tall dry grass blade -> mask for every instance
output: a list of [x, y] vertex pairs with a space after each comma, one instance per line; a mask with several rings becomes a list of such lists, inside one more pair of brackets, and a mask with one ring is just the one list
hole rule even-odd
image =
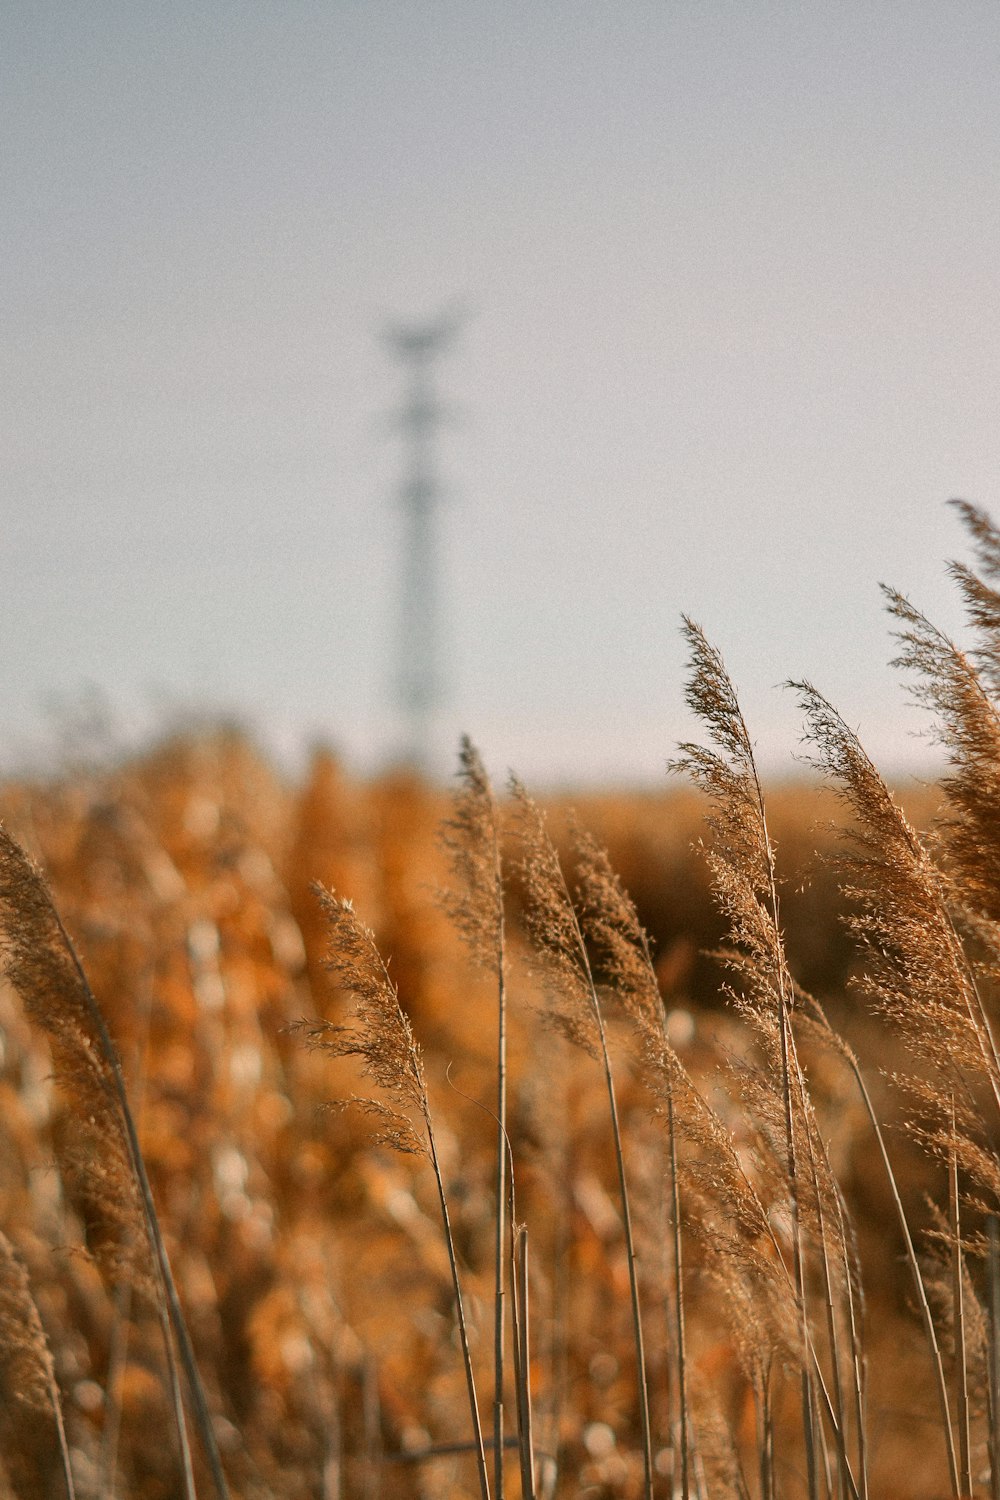
[[[0, 829], [0, 931], [4, 972], [21, 999], [26, 1013], [48, 1036], [58, 1080], [75, 1101], [81, 1118], [101, 1143], [101, 1152], [89, 1172], [94, 1194], [122, 1233], [109, 1259], [113, 1278], [129, 1273], [152, 1293], [161, 1321], [186, 1492], [194, 1497], [194, 1480], [182, 1400], [175, 1366], [174, 1339], [190, 1392], [194, 1416], [217, 1496], [227, 1500], [228, 1491], [211, 1417], [163, 1239], [118, 1056], [76, 950], [39, 871], [5, 830]], [[145, 1258], [147, 1250], [153, 1261], [152, 1279]]]
[[514, 777], [510, 784], [519, 812], [525, 920], [554, 1006], [553, 1017], [564, 1034], [599, 1060], [605, 1082], [617, 1176], [629, 1279], [644, 1475], [644, 1490], [647, 1500], [652, 1500], [654, 1488], [654, 1463], [646, 1361], [633, 1223], [613, 1070], [602, 1006], [591, 966], [584, 934], [554, 845], [548, 832], [542, 812]]
[[357, 915], [351, 903], [317, 885], [313, 887], [326, 919], [330, 945], [326, 964], [355, 1003], [351, 1019], [343, 1026], [324, 1021], [296, 1026], [313, 1049], [338, 1057], [360, 1058], [363, 1077], [370, 1079], [389, 1102], [370, 1097], [348, 1100], [380, 1122], [374, 1138], [382, 1145], [427, 1159], [434, 1175], [452, 1284], [473, 1435], [473, 1443], [482, 1500], [490, 1500], [489, 1478], [457, 1253], [426, 1084], [421, 1051], [373, 935]]
[[507, 1198], [507, 1021], [504, 900], [499, 813], [493, 790], [479, 753], [466, 736], [462, 738], [459, 762], [460, 787], [453, 799], [452, 817], [444, 824], [443, 842], [450, 859], [454, 888], [444, 894], [443, 903], [474, 961], [495, 975], [497, 987], [496, 1100], [497, 1139], [496, 1144], [494, 1250], [494, 1383], [493, 1416], [494, 1489], [496, 1500], [504, 1498], [505, 1268], [507, 1257], [507, 1227], [505, 1221]]
[[0, 1232], [0, 1409], [5, 1440], [4, 1457], [17, 1495], [28, 1497], [50, 1493], [58, 1472], [67, 1500], [75, 1500], [75, 1487], [61, 1403], [51, 1351], [30, 1287], [27, 1270], [7, 1236]]

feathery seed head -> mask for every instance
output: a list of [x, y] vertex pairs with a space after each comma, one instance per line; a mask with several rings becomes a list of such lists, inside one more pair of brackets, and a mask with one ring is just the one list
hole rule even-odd
[[356, 1098], [350, 1101], [381, 1122], [377, 1140], [402, 1151], [424, 1155], [427, 1144], [411, 1122], [411, 1113], [426, 1122], [427, 1100], [422, 1054], [371, 930], [360, 920], [351, 903], [316, 884], [315, 889], [330, 931], [327, 965], [345, 991], [353, 998], [354, 1007], [347, 1024], [301, 1023], [299, 1027], [310, 1047], [333, 1056], [361, 1058], [363, 1076], [371, 1080], [389, 1102]]
[[524, 921], [533, 946], [538, 972], [545, 986], [550, 1008], [545, 1012], [546, 1019], [569, 1040], [596, 1057], [599, 1041], [589, 966], [583, 936], [571, 900], [557, 852], [546, 827], [545, 816], [517, 778], [511, 777], [510, 785], [518, 816], [517, 831], [520, 847], [519, 868], [522, 888]]
[[502, 938], [503, 908], [503, 887], [500, 857], [499, 813], [491, 784], [478, 752], [467, 737], [463, 737], [460, 751], [459, 788], [454, 797], [452, 814], [442, 828], [441, 841], [451, 866], [454, 886], [440, 894], [441, 903], [477, 965], [494, 970]]
[[576, 905], [583, 934], [595, 957], [599, 971], [638, 1028], [641, 1036], [662, 1034], [662, 1003], [652, 963], [648, 936], [641, 926], [634, 904], [612, 867], [606, 851], [574, 818], [570, 823], [575, 857]]
[[92, 1245], [105, 1273], [112, 1282], [129, 1280], [151, 1294], [149, 1242], [138, 1185], [132, 1167], [124, 1115], [116, 1079], [117, 1059], [106, 1025], [55, 908], [45, 880], [21, 847], [0, 827], [0, 961], [5, 976], [16, 991], [27, 1015], [46, 1033], [51, 1048], [56, 1078], [76, 1107], [66, 1121], [61, 1147], [62, 1162], [76, 1194], [100, 1220]]

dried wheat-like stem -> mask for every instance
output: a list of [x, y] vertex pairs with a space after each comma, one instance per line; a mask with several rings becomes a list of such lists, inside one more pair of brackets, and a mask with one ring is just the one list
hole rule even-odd
[[530, 1321], [528, 1260], [528, 1233], [526, 1225], [518, 1225], [513, 1234], [513, 1290], [516, 1309], [514, 1347], [514, 1362], [518, 1424], [522, 1500], [535, 1500], [535, 1471], [532, 1404], [530, 1381]]
[[[853, 732], [810, 684], [798, 685], [818, 766], [835, 779], [855, 818], [852, 852], [845, 859], [847, 888], [859, 908], [849, 922], [861, 940], [868, 965], [863, 985], [921, 1062], [925, 1076], [900, 1078], [917, 1110], [910, 1131], [948, 1166], [953, 1244], [952, 1308], [956, 1331], [957, 1428], [960, 1449], [956, 1460], [948, 1403], [942, 1386], [942, 1409], [956, 1494], [968, 1492], [971, 1467], [958, 1177], [961, 1168], [994, 1205], [1000, 1198], [1000, 1064], [993, 1029], [974, 968], [957, 928], [955, 914], [986, 948], [994, 974], [1000, 954], [1000, 907], [992, 890], [1000, 816], [1000, 722], [973, 663], [901, 596], [888, 590], [889, 609], [902, 626], [900, 664], [921, 674], [919, 693], [937, 713], [940, 735], [950, 753], [952, 770], [944, 785], [954, 813], [944, 824], [943, 849], [949, 869], [944, 873], [896, 805]], [[988, 1087], [990, 1104], [983, 1108], [981, 1083]], [[921, 1302], [926, 1329], [932, 1326]]]
[[908, 1221], [885, 1141], [885, 1137], [860, 1064], [853, 1050], [841, 1036], [833, 1030], [821, 1008], [814, 1004], [812, 1017], [819, 1036], [838, 1052], [852, 1073], [873, 1132], [885, 1172], [913, 1279], [925, 1335], [932, 1359], [953, 1494], [958, 1499], [962, 1493], [959, 1483], [959, 1470], [955, 1447], [943, 1360], [924, 1281]]
[[681, 1500], [690, 1500], [692, 1439], [688, 1392], [687, 1343], [684, 1306], [681, 1201], [678, 1154], [677, 1086], [683, 1076], [691, 1093], [692, 1089], [667, 1035], [666, 1020], [656, 978], [648, 935], [641, 925], [636, 908], [611, 865], [606, 850], [574, 821], [572, 826], [576, 871], [576, 902], [581, 928], [603, 978], [635, 1027], [649, 1083], [662, 1102], [666, 1118], [672, 1253], [674, 1272], [673, 1322], [677, 1356], [677, 1389], [679, 1408], [679, 1437], [670, 1433], [681, 1478]]
[[[954, 1333], [957, 1397], [957, 1422], [959, 1441], [960, 1474], [963, 1495], [973, 1494], [965, 1294], [965, 1272], [963, 1252], [957, 1144], [951, 1150], [949, 1165], [949, 1233], [952, 1267], [952, 1313]], [[952, 1099], [952, 1121], [953, 1137], [957, 1143], [954, 1103]]]
[[114, 1289], [113, 1318], [109, 1342], [107, 1367], [104, 1424], [102, 1432], [99, 1467], [101, 1491], [113, 1494], [118, 1460], [118, 1448], [122, 1423], [121, 1384], [128, 1357], [129, 1323], [132, 1296], [131, 1287], [126, 1283], [121, 1283]]
[[674, 1330], [677, 1347], [677, 1369], [680, 1430], [679, 1437], [681, 1485], [681, 1500], [690, 1500], [690, 1458], [692, 1446], [690, 1414], [688, 1408], [687, 1342], [683, 1284], [684, 1272], [677, 1142], [677, 1126], [673, 1090], [668, 1088], [667, 1097], [667, 1116], [673, 1269], [675, 1293], [674, 1300]]
[[[847, 1422], [836, 1296], [824, 1202], [824, 1184], [821, 1179], [822, 1142], [811, 1133], [806, 1136], [806, 1151], [812, 1197], [817, 1219], [817, 1234], [827, 1325], [827, 1335], [831, 1366], [832, 1401], [836, 1417], [835, 1435], [838, 1453], [838, 1486], [841, 1500], [846, 1500], [848, 1492], [847, 1471], [849, 1464], [847, 1449]], [[833, 1492], [829, 1471], [827, 1477], [827, 1492]], [[864, 1489], [864, 1473], [862, 1469], [861, 1484]]]
[[349, 1101], [379, 1121], [375, 1140], [405, 1153], [423, 1156], [431, 1165], [436, 1185], [452, 1281], [473, 1433], [473, 1442], [482, 1500], [490, 1500], [489, 1478], [453, 1230], [435, 1136], [421, 1053], [410, 1022], [370, 930], [360, 920], [350, 902], [316, 885], [315, 890], [327, 921], [330, 939], [328, 966], [355, 1002], [351, 1020], [344, 1026], [323, 1021], [299, 1026], [310, 1046], [331, 1056], [360, 1058], [364, 1075], [386, 1098], [356, 1098]]
[[[186, 1492], [193, 1498], [194, 1480], [174, 1351], [174, 1338], [191, 1394], [196, 1422], [219, 1500], [227, 1500], [227, 1487], [210, 1414], [164, 1244], [117, 1053], [74, 946], [53, 903], [44, 879], [17, 843], [0, 828], [0, 931], [4, 972], [19, 995], [27, 1015], [47, 1033], [58, 1079], [76, 1103], [79, 1118], [100, 1144], [100, 1152], [88, 1173], [88, 1185], [120, 1234], [107, 1262], [113, 1278], [129, 1275], [153, 1294], [162, 1326]], [[154, 1270], [152, 1281], [144, 1252], [148, 1246]]]
[[11, 1441], [5, 1457], [16, 1492], [28, 1496], [47, 1492], [52, 1482], [52, 1436], [53, 1432], [62, 1484], [68, 1500], [75, 1500], [75, 1488], [59, 1392], [50, 1349], [30, 1287], [27, 1270], [8, 1238], [0, 1232], [0, 1404]]
[[741, 1007], [755, 1026], [765, 1048], [764, 1082], [770, 1077], [766, 1054], [776, 1051], [784, 1132], [785, 1174], [790, 1211], [793, 1264], [801, 1339], [801, 1406], [810, 1500], [818, 1500], [817, 1441], [814, 1427], [809, 1325], [799, 1157], [806, 1097], [790, 1019], [794, 990], [784, 951], [774, 853], [752, 742], [734, 688], [720, 655], [693, 621], [685, 618], [684, 631], [690, 654], [686, 695], [689, 706], [705, 726], [714, 748], [687, 743], [672, 768], [688, 773], [712, 800], [710, 825], [716, 838], [709, 859], [717, 901], [727, 918], [736, 951], [730, 960], [742, 979]]
[[443, 842], [450, 859], [454, 885], [441, 899], [474, 961], [495, 975], [497, 986], [497, 1055], [495, 1213], [494, 1340], [494, 1396], [493, 1409], [494, 1493], [497, 1500], [504, 1498], [504, 1467], [505, 1270], [507, 1255], [506, 1201], [507, 1197], [507, 1027], [504, 900], [498, 809], [492, 786], [477, 750], [466, 736], [460, 746], [460, 788], [454, 799], [452, 816], [444, 825]]
[[[647, 1079], [660, 1099], [667, 1118], [673, 1206], [674, 1260], [678, 1267], [676, 1313], [682, 1424], [679, 1467], [685, 1495], [698, 1475], [687, 1394], [677, 1140], [680, 1131], [700, 1155], [686, 1167], [693, 1198], [701, 1203], [704, 1222], [699, 1232], [722, 1295], [732, 1309], [731, 1326], [762, 1416], [770, 1409], [772, 1350], [793, 1351], [797, 1339], [781, 1326], [787, 1295], [799, 1309], [802, 1301], [787, 1271], [771, 1218], [749, 1180], [728, 1132], [692, 1083], [666, 1036], [664, 1016], [646, 934], [605, 853], [587, 833], [574, 826], [578, 913], [582, 931], [601, 977], [633, 1022], [641, 1041]], [[835, 1205], [829, 1216], [842, 1226], [840, 1199], [816, 1127], [791, 1036], [788, 1056], [795, 1060], [788, 1091], [794, 1096], [795, 1130], [822, 1165], [822, 1191]], [[843, 1409], [828, 1392], [807, 1323], [799, 1365], [805, 1362], [836, 1438], [842, 1483], [853, 1497], [860, 1494], [846, 1454]], [[780, 1127], [787, 1130], [784, 1094], [775, 1103], [773, 1088], [756, 1075], [755, 1101], [769, 1118], [778, 1114]], [[776, 1046], [774, 1031], [758, 1011], [756, 1026]], [[809, 1421], [819, 1440], [811, 1402]], [[843, 1259], [847, 1258], [846, 1242], [838, 1239]], [[803, 1340], [801, 1312], [798, 1342]]]
[[519, 831], [522, 844], [522, 873], [526, 925], [531, 936], [552, 1005], [551, 1019], [568, 1038], [600, 1060], [606, 1089], [618, 1179], [629, 1278], [646, 1497], [652, 1500], [654, 1481], [652, 1436], [636, 1252], [615, 1085], [603, 1013], [581, 924], [570, 894], [559, 858], [546, 827], [543, 814], [517, 779], [512, 777], [512, 792], [520, 814]]
[[[861, 1314], [864, 1302], [858, 1252], [840, 1185], [835, 1184], [834, 1203], [837, 1247], [840, 1258], [840, 1272], [845, 1290], [845, 1308], [849, 1341], [851, 1387], [857, 1442], [859, 1500], [868, 1500], [868, 1452], [864, 1354], [861, 1339]], [[828, 1169], [828, 1177], [833, 1180], [832, 1169]], [[817, 1204], [821, 1200], [817, 1191]]]

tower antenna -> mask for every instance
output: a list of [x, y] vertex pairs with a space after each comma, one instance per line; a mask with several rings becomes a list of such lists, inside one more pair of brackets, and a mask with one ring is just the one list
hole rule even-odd
[[435, 437], [448, 412], [438, 400], [433, 381], [433, 364], [453, 341], [463, 320], [460, 314], [451, 311], [428, 323], [391, 326], [384, 334], [385, 343], [405, 369], [407, 384], [397, 422], [405, 443], [404, 471], [398, 492], [404, 521], [400, 611], [399, 615], [395, 691], [407, 733], [406, 760], [417, 769], [428, 769], [434, 716], [442, 701], [444, 686], [441, 672], [438, 609], [437, 549], [435, 544], [434, 513], [443, 493], [436, 466]]

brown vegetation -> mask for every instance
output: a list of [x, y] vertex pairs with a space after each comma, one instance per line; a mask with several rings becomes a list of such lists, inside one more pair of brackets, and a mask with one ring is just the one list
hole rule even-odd
[[[811, 685], [798, 686], [819, 780], [766, 790], [726, 668], [697, 626], [688, 625], [691, 700], [706, 736], [679, 753], [690, 780], [654, 796], [537, 803], [519, 786], [497, 799], [474, 748], [463, 746], [454, 796], [402, 773], [360, 785], [319, 752], [303, 788], [285, 787], [239, 734], [210, 735], [0, 791], [0, 926], [7, 982], [0, 989], [0, 1363], [2, 1488], [11, 1495], [321, 1497], [505, 1495], [840, 1497], [1000, 1494], [999, 1070], [994, 1018], [1000, 948], [1000, 728], [993, 697], [1000, 679], [1000, 540], [984, 516], [965, 508], [980, 570], [955, 569], [975, 640], [964, 655], [897, 594], [887, 598], [901, 636], [901, 662], [934, 712], [950, 762], [942, 787], [898, 805], [849, 729]], [[846, 803], [846, 836], [816, 828]]]

